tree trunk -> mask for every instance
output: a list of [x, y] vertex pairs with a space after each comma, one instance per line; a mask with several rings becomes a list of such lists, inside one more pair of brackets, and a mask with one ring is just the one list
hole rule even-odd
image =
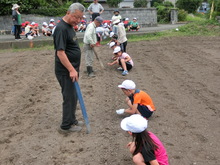
[[210, 14], [210, 19], [212, 19], [212, 17], [214, 9], [214, 0], [212, 2], [212, 4]]

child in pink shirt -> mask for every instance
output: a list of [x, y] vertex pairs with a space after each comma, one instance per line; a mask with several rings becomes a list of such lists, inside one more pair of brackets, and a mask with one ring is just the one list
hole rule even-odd
[[111, 63], [109, 63], [107, 64], [111, 66], [117, 63], [122, 67], [117, 68], [119, 69], [117, 70], [123, 71], [122, 74], [123, 76], [127, 75], [129, 70], [131, 70], [134, 64], [133, 61], [130, 56], [126, 53], [121, 51], [121, 48], [118, 46], [117, 45], [114, 49], [113, 53], [115, 56], [116, 60]]
[[168, 161], [168, 157], [165, 149], [162, 143], [157, 137], [157, 136], [152, 133], [147, 131], [147, 128], [148, 122], [145, 118], [138, 114], [135, 114], [122, 120], [121, 124], [121, 128], [126, 131], [133, 137], [133, 141], [128, 143], [128, 147], [133, 156], [133, 162], [137, 165], [143, 164], [152, 165], [169, 165]]

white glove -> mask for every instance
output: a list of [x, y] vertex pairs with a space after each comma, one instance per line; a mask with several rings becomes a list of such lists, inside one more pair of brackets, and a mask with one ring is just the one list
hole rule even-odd
[[119, 115], [124, 113], [125, 109], [120, 109], [115, 111], [117, 112], [115, 113], [119, 114]]
[[106, 44], [109, 45], [109, 43]]

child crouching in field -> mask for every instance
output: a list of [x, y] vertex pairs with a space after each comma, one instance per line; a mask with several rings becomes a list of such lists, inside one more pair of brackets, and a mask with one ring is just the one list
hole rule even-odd
[[137, 89], [135, 83], [131, 80], [124, 80], [121, 85], [118, 85], [118, 86], [123, 92], [127, 97], [126, 98], [126, 102], [129, 107], [128, 109], [122, 109], [116, 110], [116, 113], [119, 114], [127, 113], [130, 114], [139, 114], [147, 119], [152, 115], [155, 110], [155, 107], [151, 98], [148, 94], [141, 90]]
[[144, 165], [148, 164], [153, 165], [169, 165], [168, 161], [168, 157], [166, 151], [166, 150], [162, 143], [158, 138], [158, 137], [151, 132], [147, 131], [148, 121], [140, 115], [136, 114], [134, 115], [129, 116], [131, 117], [127, 117], [121, 121], [121, 127], [123, 130], [128, 132], [133, 138], [132, 142], [129, 142], [127, 146], [133, 156], [133, 162], [137, 165]]
[[107, 64], [111, 66], [118, 63], [121, 67], [118, 68], [118, 70], [123, 71], [122, 74], [124, 76], [128, 74], [128, 71], [132, 69], [133, 65], [134, 65], [132, 60], [130, 56], [126, 53], [121, 51], [121, 49], [118, 45], [117, 47], [115, 47], [113, 52], [115, 56], [115, 58], [116, 60], [111, 63], [109, 63]]

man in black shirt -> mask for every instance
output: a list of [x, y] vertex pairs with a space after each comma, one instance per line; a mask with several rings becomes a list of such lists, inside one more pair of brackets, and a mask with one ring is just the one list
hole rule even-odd
[[85, 9], [84, 6], [79, 3], [73, 3], [69, 8], [66, 14], [59, 23], [56, 27], [53, 36], [54, 40], [55, 54], [55, 73], [58, 81], [61, 87], [61, 92], [63, 96], [63, 112], [62, 123], [60, 127], [62, 132], [74, 132], [79, 131], [83, 128], [79, 126], [82, 125], [82, 122], [78, 122], [75, 115], [77, 100], [76, 90], [73, 85], [73, 81], [78, 81], [78, 74], [80, 65], [81, 55], [80, 47], [79, 47], [75, 31], [74, 31], [73, 27], [80, 23], [83, 17]]

